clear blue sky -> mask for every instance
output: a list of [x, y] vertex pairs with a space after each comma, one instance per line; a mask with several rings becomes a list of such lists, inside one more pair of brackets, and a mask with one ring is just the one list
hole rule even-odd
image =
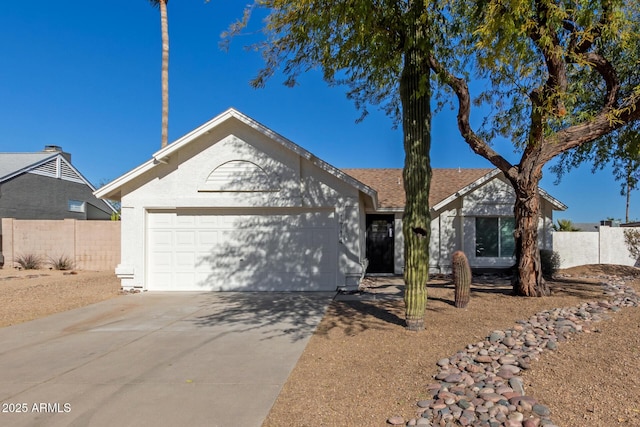
[[[95, 185], [114, 179], [144, 162], [160, 147], [161, 90], [160, 79], [161, 48], [159, 11], [151, 7], [147, 0], [113, 0], [106, 2], [79, 0], [51, 1], [34, 0], [3, 3], [0, 13], [0, 152], [35, 152], [47, 145], [59, 145], [72, 154], [74, 165]], [[242, 14], [243, 8], [251, 0], [171, 0], [169, 5], [170, 59], [170, 95], [169, 140], [173, 141], [230, 107], [234, 107], [337, 167], [403, 167], [402, 134], [383, 113], [375, 111], [360, 124], [355, 123], [360, 114], [344, 94], [344, 87], [328, 88], [317, 72], [307, 73], [295, 89], [283, 87], [281, 76], [275, 76], [265, 89], [255, 90], [247, 84], [263, 63], [258, 54], [243, 50], [251, 36], [235, 39], [228, 53], [217, 48], [221, 32]], [[592, 174], [589, 166], [570, 172], [557, 187], [551, 172], [546, 173], [541, 187], [570, 207], [567, 211], [556, 213], [555, 218], [568, 218], [576, 222], [598, 221], [607, 217], [624, 218], [625, 201], [609, 170]], [[453, 112], [445, 111], [435, 117], [433, 122], [432, 165], [441, 168], [492, 167], [489, 162], [472, 153], [459, 135]], [[640, 218], [640, 192], [632, 194], [631, 218]], [[504, 141], [494, 146], [511, 161], [515, 159], [512, 146]]]

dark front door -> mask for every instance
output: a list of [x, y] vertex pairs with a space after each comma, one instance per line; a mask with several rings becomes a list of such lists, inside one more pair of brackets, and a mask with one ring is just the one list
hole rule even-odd
[[367, 231], [366, 236], [366, 252], [369, 263], [367, 273], [394, 273], [394, 215], [366, 215], [366, 222]]

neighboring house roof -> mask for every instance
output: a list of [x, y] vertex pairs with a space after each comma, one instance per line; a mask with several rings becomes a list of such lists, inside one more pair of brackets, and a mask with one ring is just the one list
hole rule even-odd
[[84, 184], [95, 190], [91, 183], [83, 177], [81, 173], [66, 160], [62, 152], [44, 152], [40, 153], [0, 153], [0, 182], [6, 181], [20, 174], [28, 172], [53, 177]]
[[[0, 183], [6, 182], [23, 173], [30, 173], [55, 178], [59, 178], [64, 180], [86, 185], [94, 192], [95, 188], [67, 159], [62, 151], [44, 151], [37, 153], [0, 153]], [[117, 212], [115, 208], [109, 203], [103, 203], [113, 212]]]
[[[432, 179], [430, 188], [429, 201], [430, 207], [436, 210], [458, 197], [462, 196], [474, 190], [501, 173], [499, 169], [480, 168], [462, 169], [445, 169], [433, 168], [432, 173]], [[403, 210], [406, 202], [401, 168], [388, 169], [343, 169], [344, 172], [374, 189], [378, 192], [379, 207], [384, 210]], [[566, 210], [566, 206], [540, 188], [540, 195], [549, 201], [556, 210]]]
[[299, 155], [329, 173], [347, 182], [371, 198], [373, 206], [377, 206], [377, 196], [376, 191], [331, 165], [323, 161], [308, 151], [256, 121], [234, 109], [231, 108], [153, 154], [150, 160], [101, 188], [94, 193], [99, 198], [106, 198], [116, 200], [120, 199], [120, 189], [127, 183], [163, 163], [167, 163], [176, 152], [200, 137], [208, 133], [214, 128], [230, 120], [237, 120], [246, 126], [250, 127]]
[[58, 153], [43, 152], [41, 153], [0, 153], [0, 182], [3, 182], [21, 173], [23, 173], [47, 161], [56, 157]]
[[599, 229], [600, 225], [601, 224], [593, 222], [595, 223], [573, 223], [573, 226], [580, 231], [588, 231], [597, 232]]

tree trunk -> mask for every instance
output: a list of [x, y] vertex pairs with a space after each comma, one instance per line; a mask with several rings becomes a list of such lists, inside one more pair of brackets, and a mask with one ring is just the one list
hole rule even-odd
[[517, 269], [514, 273], [512, 282], [514, 295], [533, 297], [547, 296], [550, 292], [542, 273], [540, 255], [538, 247], [538, 224], [540, 213], [540, 202], [538, 192], [538, 185], [542, 175], [537, 167], [532, 173], [525, 173], [521, 167], [517, 181], [512, 182], [516, 195], [514, 210], [515, 220], [515, 228], [514, 232]]
[[167, 147], [168, 142], [168, 116], [169, 106], [168, 79], [169, 43], [167, 9], [167, 4], [166, 0], [160, 0], [159, 3], [161, 15], [162, 47], [161, 84], [162, 86], [162, 112], [161, 135], [161, 148]]
[[430, 215], [428, 196], [431, 178], [431, 169], [429, 156], [431, 123], [429, 68], [416, 47], [405, 52], [404, 65], [400, 80], [400, 95], [402, 106], [402, 118], [405, 158], [403, 174], [406, 201], [403, 222], [405, 269], [404, 267], [406, 325], [409, 330], [416, 331], [423, 330], [427, 296], [426, 284], [428, 280], [429, 267]]

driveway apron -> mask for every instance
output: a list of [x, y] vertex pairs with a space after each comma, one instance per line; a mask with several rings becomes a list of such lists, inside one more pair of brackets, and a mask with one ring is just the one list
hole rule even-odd
[[146, 293], [125, 296], [29, 322], [0, 329], [0, 425], [15, 426], [260, 426], [322, 317], [334, 293]]

